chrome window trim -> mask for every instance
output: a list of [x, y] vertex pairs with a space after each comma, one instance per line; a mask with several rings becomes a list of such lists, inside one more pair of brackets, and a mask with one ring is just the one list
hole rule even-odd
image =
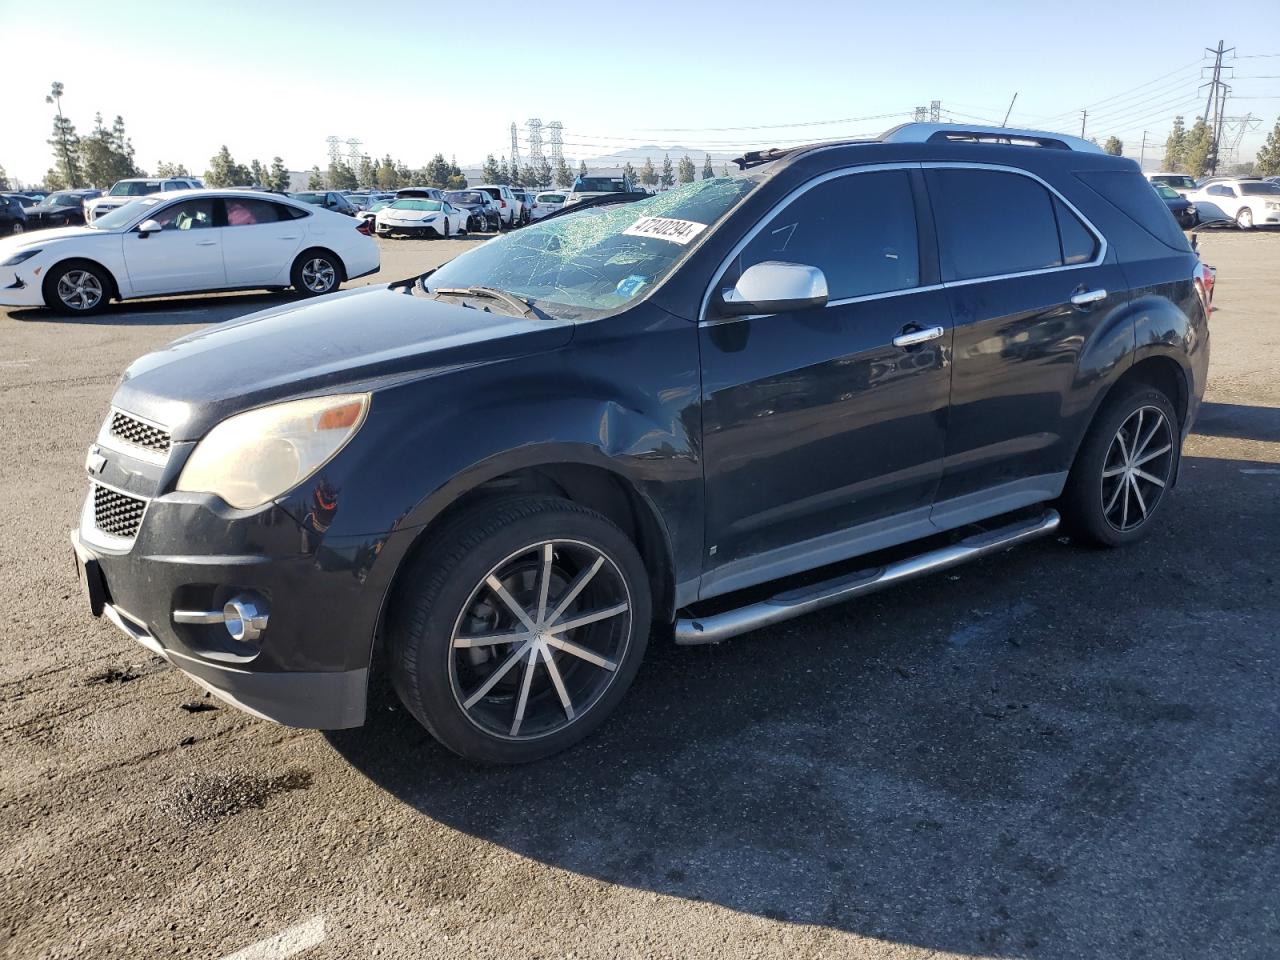
[[901, 161], [842, 168], [822, 174], [799, 185], [772, 207], [732, 249], [713, 273], [713, 277], [704, 294], [699, 312], [699, 325], [715, 325], [770, 316], [775, 314], [756, 314], [728, 317], [713, 317], [708, 315], [711, 297], [718, 283], [730, 264], [780, 210], [807, 191], [824, 183], [841, 177], [888, 170], [969, 169], [1009, 173], [1026, 177], [1038, 183], [1072, 212], [1081, 222], [1098, 243], [1097, 253], [1091, 261], [1017, 272], [950, 281], [828, 301], [826, 308], [1001, 280], [1096, 267], [1105, 262], [1108, 250], [1107, 239], [1086, 216], [1054, 187], [1038, 175], [1024, 169], [1003, 164], [965, 161]]
[[[173, 446], [172, 429], [163, 424], [111, 405], [95, 441], [97, 445], [139, 460], [144, 460], [160, 466], [167, 464]], [[117, 413], [163, 432], [170, 437], [170, 452], [162, 455], [147, 448], [113, 436], [110, 431], [112, 421]], [[126, 491], [117, 491], [134, 496]]]

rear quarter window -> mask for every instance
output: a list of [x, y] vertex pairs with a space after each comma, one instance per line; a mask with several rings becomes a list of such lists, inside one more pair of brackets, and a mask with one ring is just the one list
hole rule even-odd
[[1185, 236], [1165, 203], [1150, 187], [1143, 176], [1136, 171], [1109, 170], [1075, 172], [1078, 179], [1137, 224], [1145, 231], [1172, 249], [1182, 252], [1191, 252]]

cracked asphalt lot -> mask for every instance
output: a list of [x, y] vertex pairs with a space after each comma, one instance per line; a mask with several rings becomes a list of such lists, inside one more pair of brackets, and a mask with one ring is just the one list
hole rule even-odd
[[[132, 358], [185, 332], [277, 302], [266, 294], [181, 298], [119, 306], [92, 322], [70, 322], [36, 311], [0, 311], [0, 897], [0, 955], [17, 958], [154, 957], [781, 957], [1274, 958], [1280, 951], [1280, 593], [1275, 585], [1280, 547], [1280, 235], [1257, 232], [1204, 235], [1204, 259], [1220, 268], [1207, 404], [1187, 448], [1183, 478], [1156, 533], [1136, 547], [1103, 553], [1052, 538], [714, 648], [679, 649], [657, 642], [618, 715], [584, 745], [534, 767], [475, 768], [443, 752], [378, 685], [368, 726], [333, 736], [281, 728], [226, 708], [84, 609], [66, 541], [86, 488], [82, 461], [120, 373]], [[436, 265], [468, 242], [384, 242], [384, 282]]]

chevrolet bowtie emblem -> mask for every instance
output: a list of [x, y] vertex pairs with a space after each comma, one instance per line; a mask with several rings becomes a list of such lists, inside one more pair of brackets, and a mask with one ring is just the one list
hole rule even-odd
[[92, 474], [98, 474], [103, 468], [107, 462], [105, 457], [101, 455], [96, 447], [91, 447], [88, 453], [85, 463], [86, 471]]

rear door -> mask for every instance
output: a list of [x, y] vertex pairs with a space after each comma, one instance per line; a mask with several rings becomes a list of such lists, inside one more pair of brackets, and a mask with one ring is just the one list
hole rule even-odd
[[280, 204], [249, 196], [225, 198], [226, 222], [223, 256], [229, 286], [251, 286], [274, 282], [287, 283], [292, 260], [302, 244], [302, 224], [289, 215], [289, 209]]
[[162, 225], [162, 230], [144, 235], [134, 229], [123, 236], [124, 257], [131, 285], [136, 295], [149, 295], [221, 288], [227, 284], [223, 262], [222, 245], [224, 230], [215, 218], [215, 200], [209, 196], [170, 203], [157, 210], [151, 217]]
[[1127, 284], [1100, 234], [1042, 180], [1014, 169], [964, 165], [928, 165], [925, 175], [937, 227], [940, 268], [955, 326], [950, 417], [943, 474], [933, 515], [940, 526], [955, 526], [972, 514], [989, 515], [1058, 496], [1073, 454], [1075, 431], [1063, 429], [1080, 411], [1068, 410], [1081, 352], [1114, 308], [1127, 302]]

